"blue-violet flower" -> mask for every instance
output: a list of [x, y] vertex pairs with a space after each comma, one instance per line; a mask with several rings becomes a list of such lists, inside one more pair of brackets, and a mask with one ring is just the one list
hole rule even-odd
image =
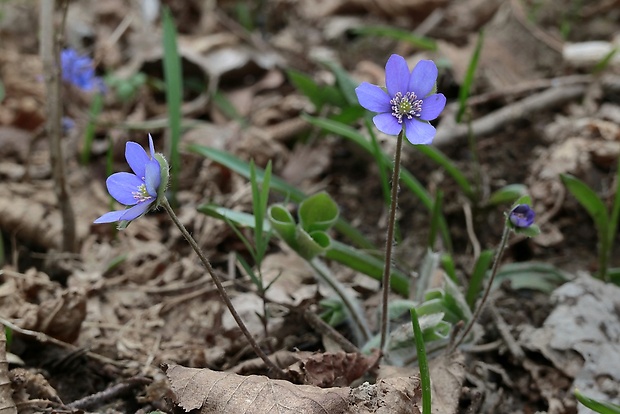
[[61, 53], [61, 62], [62, 76], [63, 80], [71, 84], [84, 91], [89, 92], [94, 90], [103, 91], [106, 89], [102, 78], [95, 75], [94, 65], [92, 59], [84, 55], [80, 55], [75, 49], [64, 49]]
[[360, 105], [366, 109], [378, 113], [373, 119], [375, 126], [382, 132], [389, 135], [398, 135], [404, 127], [407, 139], [413, 144], [430, 144], [435, 136], [436, 130], [428, 121], [436, 119], [445, 107], [446, 99], [444, 95], [435, 93], [438, 70], [433, 61], [427, 60], [421, 60], [410, 72], [404, 57], [394, 54], [387, 61], [385, 79], [387, 92], [381, 87], [364, 82], [355, 89]]
[[535, 218], [535, 212], [531, 209], [529, 205], [525, 204], [517, 204], [511, 211], [509, 215], [509, 219], [512, 224], [517, 228], [526, 228], [530, 227], [533, 223]]
[[126, 143], [125, 157], [134, 174], [122, 172], [112, 174], [106, 181], [108, 192], [120, 203], [130, 207], [124, 210], [108, 212], [94, 221], [95, 224], [122, 221], [132, 221], [146, 213], [150, 209], [156, 207], [159, 197], [163, 196], [168, 177], [168, 168], [167, 163], [161, 154], [155, 154], [152, 138], [149, 133], [149, 139], [150, 155], [138, 143], [130, 141]]

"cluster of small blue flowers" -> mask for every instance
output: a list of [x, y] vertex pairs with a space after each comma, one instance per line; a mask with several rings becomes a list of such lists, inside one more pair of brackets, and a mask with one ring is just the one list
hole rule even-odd
[[61, 53], [61, 63], [62, 77], [64, 81], [71, 84], [84, 91], [88, 92], [97, 91], [101, 92], [105, 91], [105, 85], [103, 79], [95, 75], [95, 71], [93, 62], [91, 58], [84, 55], [80, 55], [75, 49], [64, 49]]

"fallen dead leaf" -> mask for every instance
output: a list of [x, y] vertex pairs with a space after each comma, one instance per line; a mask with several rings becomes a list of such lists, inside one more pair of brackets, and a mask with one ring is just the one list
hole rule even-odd
[[256, 414], [270, 413], [341, 414], [421, 414], [421, 394], [419, 378], [413, 376], [392, 378], [380, 380], [375, 384], [365, 383], [356, 388], [322, 388], [306, 385], [297, 385], [281, 380], [274, 380], [261, 376], [241, 376], [233, 373], [219, 372], [206, 369], [187, 368], [178, 365], [170, 364], [165, 369], [178, 405], [186, 411], [197, 410], [202, 414], [212, 413], [227, 414], [251, 413]]

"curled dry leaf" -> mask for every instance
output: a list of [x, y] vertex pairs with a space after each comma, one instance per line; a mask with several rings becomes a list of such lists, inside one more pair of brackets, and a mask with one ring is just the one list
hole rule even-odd
[[227, 414], [250, 413], [303, 413], [307, 414], [320, 413], [338, 414], [347, 412], [349, 389], [345, 388], [324, 389], [306, 385], [295, 385], [289, 382], [281, 380], [272, 380], [266, 377], [253, 375], [245, 377], [231, 373], [219, 372], [203, 369], [188, 368], [177, 365], [169, 365], [166, 370], [172, 389], [176, 396], [178, 405], [187, 411], [198, 409], [201, 414], [212, 413]]
[[201, 413], [235, 414], [244, 413], [261, 414], [265, 413], [346, 414], [421, 414], [421, 394], [419, 378], [411, 376], [383, 379], [374, 384], [365, 383], [356, 388], [320, 388], [308, 385], [297, 385], [281, 380], [274, 380], [261, 376], [241, 376], [236, 374], [184, 367], [170, 364], [165, 369], [178, 405], [186, 411], [197, 410]]

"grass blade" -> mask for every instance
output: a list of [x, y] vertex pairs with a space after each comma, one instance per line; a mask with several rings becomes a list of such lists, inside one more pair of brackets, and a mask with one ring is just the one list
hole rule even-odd
[[88, 123], [84, 133], [84, 142], [80, 160], [83, 165], [87, 165], [90, 159], [92, 143], [93, 142], [96, 128], [97, 120], [103, 108], [104, 99], [102, 93], [97, 93], [93, 96], [93, 100], [91, 104]]
[[474, 269], [471, 276], [469, 285], [466, 294], [466, 302], [473, 311], [477, 299], [482, 289], [483, 282], [487, 272], [493, 259], [494, 251], [492, 250], [483, 250], [480, 255], [474, 266]]
[[480, 31], [477, 42], [462, 85], [459, 91], [459, 106], [455, 122], [460, 123], [466, 110], [466, 104], [469, 97], [477, 68], [482, 47], [484, 39], [484, 32]]
[[180, 169], [180, 161], [179, 144], [181, 133], [182, 80], [181, 63], [178, 51], [177, 42], [177, 34], [174, 21], [169, 9], [165, 7], [162, 20], [163, 32], [163, 51], [164, 49], [163, 64], [164, 74], [166, 89], [166, 99], [168, 111], [169, 124], [171, 140], [170, 145], [170, 165], [171, 169], [170, 180], [170, 187], [173, 194], [176, 194], [178, 187], [178, 177]]
[[474, 201], [475, 194], [469, 182], [465, 176], [454, 163], [439, 150], [436, 148], [429, 145], [416, 145], [415, 148], [420, 152], [443, 168], [457, 183], [467, 198]]
[[420, 371], [422, 394], [422, 403], [423, 407], [422, 412], [424, 414], [431, 414], [431, 385], [430, 372], [426, 355], [425, 344], [416, 309], [413, 306], [410, 310], [412, 324], [417, 353], [417, 355]]
[[416, 35], [410, 31], [396, 28], [389, 26], [375, 25], [377, 26], [365, 26], [353, 29], [354, 33], [366, 36], [377, 36], [386, 37], [406, 42], [418, 48], [431, 51], [435, 51], [437, 49], [436, 42], [432, 39], [422, 36]]
[[587, 397], [580, 392], [575, 388], [574, 394], [578, 401], [585, 406], [590, 409], [598, 413], [603, 414], [620, 414], [620, 406], [618, 405], [607, 402], [601, 402], [591, 398]]

